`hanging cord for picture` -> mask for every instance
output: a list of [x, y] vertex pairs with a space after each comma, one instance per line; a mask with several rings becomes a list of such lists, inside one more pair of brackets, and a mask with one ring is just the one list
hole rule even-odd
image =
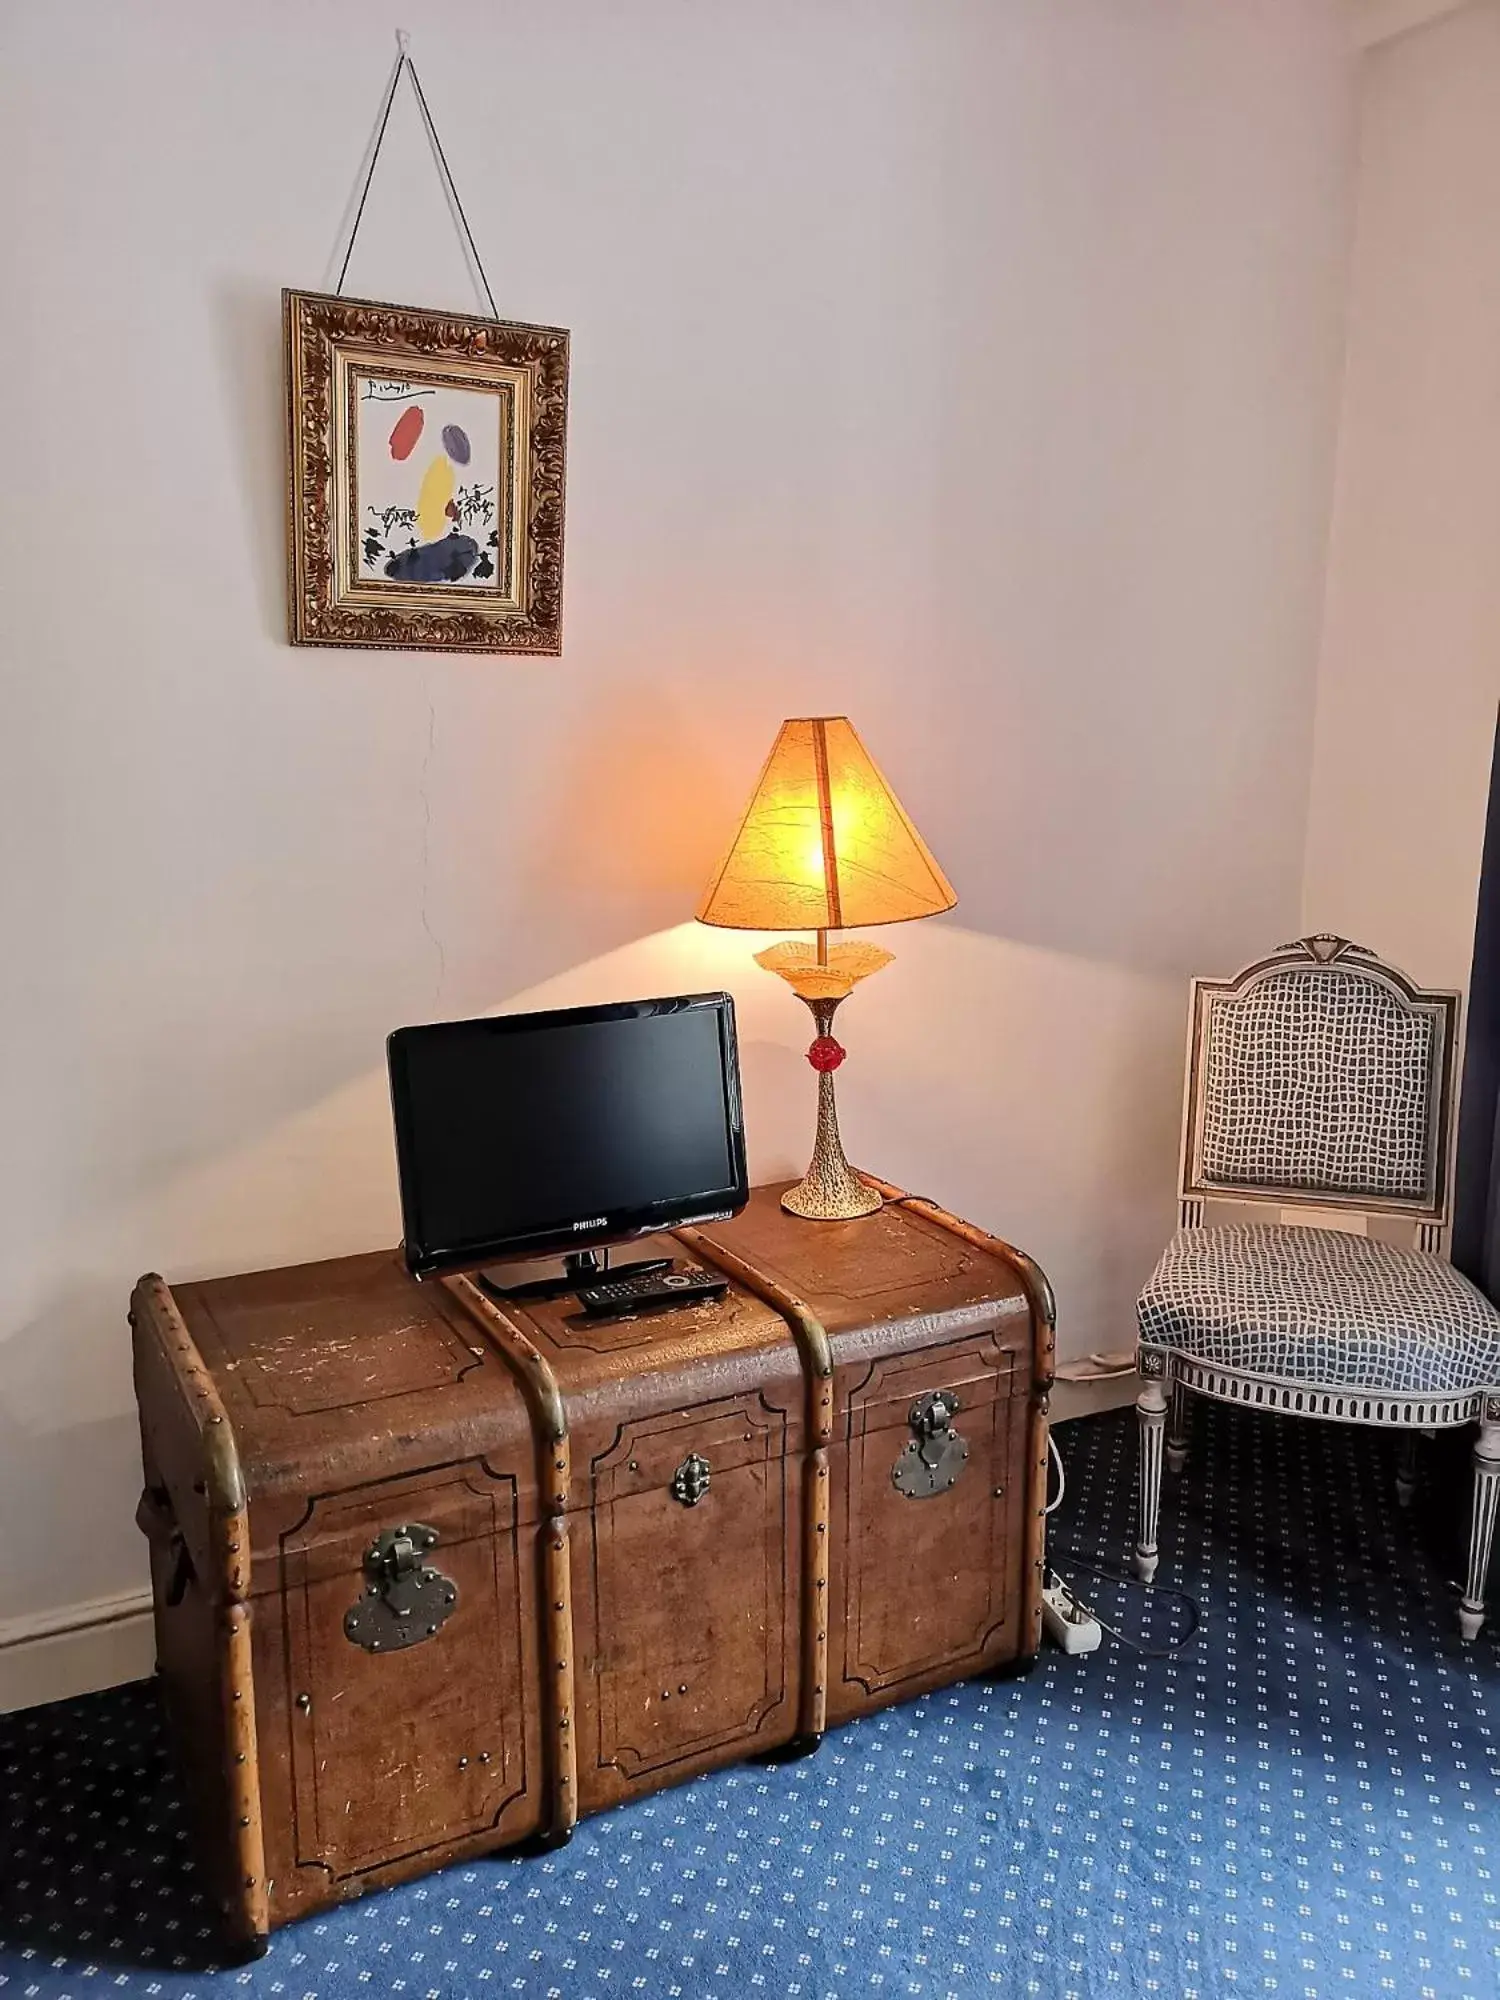
[[500, 318], [485, 270], [409, 49], [410, 38], [406, 30], [397, 29], [398, 58], [386, 90], [374, 140], [335, 288], [336, 297], [341, 294], [395, 98], [403, 73], [408, 73], [448, 200], [462, 230], [467, 249], [494, 318]]

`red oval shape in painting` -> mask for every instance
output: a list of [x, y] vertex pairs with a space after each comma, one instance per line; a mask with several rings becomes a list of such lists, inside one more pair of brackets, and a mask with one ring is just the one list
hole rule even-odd
[[389, 447], [392, 458], [398, 461], [404, 461], [416, 446], [424, 425], [425, 414], [420, 405], [414, 405], [403, 413], [392, 429], [389, 440]]

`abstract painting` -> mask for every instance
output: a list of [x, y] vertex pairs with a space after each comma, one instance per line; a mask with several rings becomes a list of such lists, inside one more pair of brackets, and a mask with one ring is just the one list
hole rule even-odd
[[294, 644], [560, 653], [568, 335], [564, 331], [289, 291], [284, 294], [289, 400], [289, 562], [291, 639]]

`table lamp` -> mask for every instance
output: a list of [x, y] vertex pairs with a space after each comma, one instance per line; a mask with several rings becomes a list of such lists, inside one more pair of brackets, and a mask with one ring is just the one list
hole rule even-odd
[[840, 716], [789, 719], [782, 724], [741, 823], [696, 912], [709, 925], [756, 930], [794, 929], [815, 931], [815, 942], [784, 941], [754, 954], [758, 964], [784, 978], [812, 1013], [816, 1032], [807, 1057], [819, 1077], [818, 1114], [813, 1158], [804, 1179], [781, 1197], [789, 1213], [815, 1219], [849, 1219], [878, 1210], [883, 1198], [856, 1175], [844, 1155], [838, 1129], [833, 1074], [847, 1053], [831, 1035], [835, 1011], [857, 982], [889, 962], [893, 953], [860, 940], [828, 944], [829, 930], [880, 925], [938, 913], [954, 906], [957, 896], [848, 720]]

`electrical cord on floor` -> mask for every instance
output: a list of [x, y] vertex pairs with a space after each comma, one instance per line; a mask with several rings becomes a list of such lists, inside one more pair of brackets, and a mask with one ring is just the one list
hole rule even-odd
[[[1058, 1552], [1073, 1568], [1101, 1580], [1133, 1587], [1180, 1601], [1188, 1606], [1188, 1626], [1169, 1647], [1152, 1647], [1115, 1627], [1078, 1590], [1071, 1577], [1062, 1572], [1049, 1554], [1047, 1561], [1047, 1579], [1066, 1589], [1078, 1606], [1118, 1641], [1148, 1658], [1171, 1658], [1181, 1651], [1195, 1635], [1202, 1621], [1201, 1607], [1191, 1594], [1170, 1585], [1147, 1584], [1126, 1570], [1094, 1564], [1070, 1549]], [[1057, 1446], [1049, 1431], [1048, 1442], [1050, 1460], [1057, 1473], [1057, 1492], [1043, 1510], [1049, 1517], [1061, 1504], [1066, 1488], [1064, 1464]]]
[[1116, 1640], [1147, 1658], [1166, 1659], [1174, 1657], [1186, 1647], [1197, 1633], [1202, 1621], [1201, 1606], [1191, 1594], [1174, 1586], [1144, 1582], [1123, 1569], [1095, 1564], [1065, 1548], [1057, 1554], [1073, 1568], [1104, 1581], [1138, 1588], [1152, 1595], [1163, 1596], [1185, 1604], [1189, 1610], [1186, 1628], [1170, 1645], [1162, 1647], [1151, 1646], [1114, 1626], [1079, 1591], [1070, 1576], [1058, 1568], [1050, 1555], [1047, 1561], [1048, 1576], [1066, 1589], [1080, 1607]]
[[1044, 1516], [1049, 1516], [1060, 1507], [1066, 1490], [1066, 1480], [1063, 1460], [1049, 1428], [1047, 1441], [1050, 1459], [1057, 1472], [1057, 1491], [1053, 1499], [1044, 1506]]

